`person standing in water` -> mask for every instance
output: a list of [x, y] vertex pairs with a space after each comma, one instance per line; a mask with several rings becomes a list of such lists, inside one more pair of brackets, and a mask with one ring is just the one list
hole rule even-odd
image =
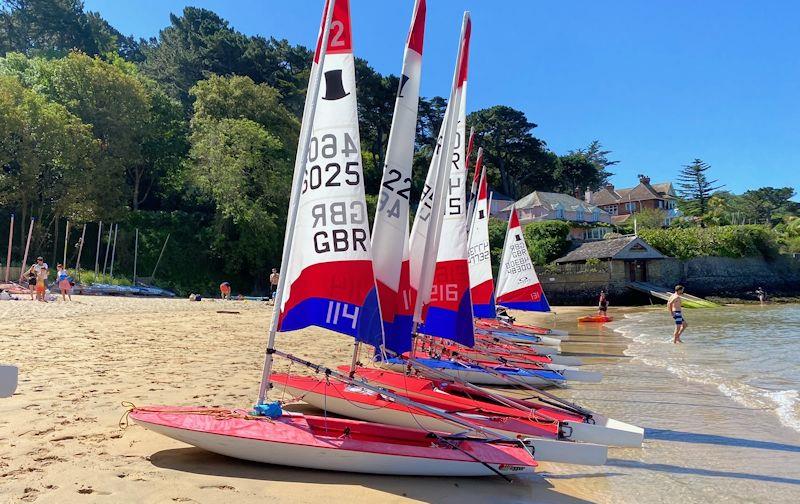
[[763, 288], [759, 286], [756, 290], [755, 292], [758, 298], [761, 305], [763, 306], [765, 303], [767, 296], [766, 292]]
[[673, 336], [673, 344], [682, 343], [681, 336], [688, 326], [682, 315], [682, 311], [681, 296], [684, 291], [684, 287], [680, 285], [675, 286], [675, 292], [670, 297], [667, 306], [674, 320], [676, 325]]
[[606, 294], [604, 290], [601, 290], [599, 298], [598, 307], [598, 316], [607, 316], [608, 302]]

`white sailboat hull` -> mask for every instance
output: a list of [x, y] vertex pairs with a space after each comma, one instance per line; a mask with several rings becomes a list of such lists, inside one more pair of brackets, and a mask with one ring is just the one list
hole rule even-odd
[[[194, 431], [135, 420], [140, 424], [152, 431], [205, 450], [234, 458], [263, 463], [312, 469], [372, 474], [467, 477], [472, 476], [494, 476], [497, 475], [481, 463], [393, 455], [389, 454], [323, 448], [304, 445], [251, 439], [205, 432]], [[511, 471], [496, 464], [489, 464], [502, 473], [510, 475]], [[512, 473], [533, 472], [532, 469], [516, 467]]]
[[[304, 402], [321, 409], [351, 418], [404, 427], [455, 433], [464, 431], [464, 427], [436, 417], [399, 410], [386, 408], [364, 407], [342, 398], [297, 388], [281, 383], [276, 385], [281, 389], [285, 388], [288, 394], [301, 398]], [[607, 446], [602, 445], [536, 437], [526, 438], [526, 442], [535, 448], [534, 456], [537, 461], [543, 461], [587, 465], [603, 465], [607, 457]], [[520, 433], [498, 429], [490, 429], [494, 432], [513, 438], [520, 437]], [[467, 421], [470, 415], [464, 415]]]
[[[435, 378], [440, 378], [443, 374], [460, 380], [479, 385], [491, 385], [508, 386], [512, 382], [489, 372], [471, 370], [467, 368], [459, 369], [437, 368]], [[515, 375], [511, 378], [515, 381], [538, 387], [557, 387], [566, 386], [565, 382], [545, 379], [534, 375], [520, 376]], [[404, 372], [406, 368], [405, 364], [395, 363], [388, 363], [383, 367], [400, 372]], [[423, 368], [419, 371], [424, 375], [426, 374], [425, 369]]]
[[572, 440], [593, 443], [599, 443], [610, 446], [627, 447], [641, 447], [644, 439], [644, 429], [640, 427], [617, 420], [597, 415], [593, 415], [594, 424], [564, 421], [565, 427], [564, 431], [565, 437]]
[[18, 369], [16, 366], [6, 365], [0, 365], [0, 398], [4, 398], [11, 397], [17, 389], [18, 381]]

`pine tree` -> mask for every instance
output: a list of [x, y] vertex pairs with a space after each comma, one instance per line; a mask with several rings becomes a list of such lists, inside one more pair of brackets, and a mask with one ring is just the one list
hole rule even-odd
[[678, 193], [681, 200], [681, 205], [683, 212], [687, 215], [701, 217], [707, 213], [709, 201], [713, 193], [725, 185], [717, 184], [719, 180], [708, 180], [706, 173], [711, 166], [700, 159], [695, 159], [691, 164], [683, 166], [678, 178]]

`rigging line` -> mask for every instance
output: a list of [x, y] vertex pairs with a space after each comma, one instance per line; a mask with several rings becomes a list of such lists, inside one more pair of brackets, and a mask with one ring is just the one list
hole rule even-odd
[[[463, 453], [484, 466], [494, 473], [500, 476], [508, 482], [511, 483], [512, 481], [511, 479], [487, 463], [479, 459], [470, 453], [464, 450], [457, 445], [442, 437], [437, 434], [433, 433], [436, 438], [442, 442], [448, 445], [452, 448], [462, 452]], [[526, 450], [526, 452], [531, 453]]]

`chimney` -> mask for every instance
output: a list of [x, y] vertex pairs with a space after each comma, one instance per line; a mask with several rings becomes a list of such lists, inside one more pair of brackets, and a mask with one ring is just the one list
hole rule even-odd
[[587, 187], [585, 193], [585, 201], [590, 204], [591, 204], [592, 200], [592, 193], [591, 189]]
[[649, 176], [641, 174], [638, 175], [638, 176], [641, 183], [646, 184], [650, 184], [651, 179], [650, 178]]
[[605, 186], [605, 188], [609, 191], [613, 193], [614, 191], [614, 185], [610, 183], [606, 183]]

